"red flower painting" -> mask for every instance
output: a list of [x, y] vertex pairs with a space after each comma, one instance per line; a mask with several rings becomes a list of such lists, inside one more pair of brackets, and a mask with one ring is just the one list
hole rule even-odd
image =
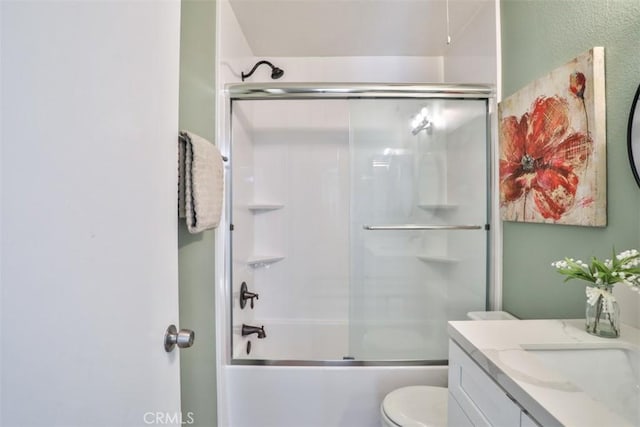
[[575, 72], [570, 75], [570, 90], [574, 95], [583, 100], [584, 100], [584, 95], [586, 80], [586, 78], [583, 73], [579, 72]]
[[[580, 180], [579, 171], [585, 167], [593, 149], [593, 141], [588, 132], [574, 131], [569, 120], [569, 107], [567, 99], [556, 95], [548, 97], [540, 96], [534, 100], [529, 110], [520, 117], [512, 116], [502, 117], [500, 124], [501, 153], [500, 158], [500, 185], [501, 205], [518, 204], [521, 208], [520, 220], [526, 220], [527, 209], [531, 208], [545, 219], [558, 220], [576, 203], [576, 194]], [[585, 81], [572, 81], [571, 93], [583, 95]], [[533, 203], [529, 208], [527, 203]]]
[[501, 101], [498, 106], [500, 212], [502, 219], [508, 221], [588, 226], [605, 226], [607, 221], [606, 202], [606, 132], [604, 48], [594, 47], [528, 84]]

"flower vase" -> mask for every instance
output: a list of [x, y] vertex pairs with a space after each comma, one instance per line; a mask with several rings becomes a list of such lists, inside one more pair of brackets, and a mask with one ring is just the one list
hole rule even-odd
[[586, 331], [591, 334], [602, 337], [611, 338], [616, 338], [620, 336], [620, 310], [617, 302], [610, 289], [593, 287], [587, 287], [586, 318]]

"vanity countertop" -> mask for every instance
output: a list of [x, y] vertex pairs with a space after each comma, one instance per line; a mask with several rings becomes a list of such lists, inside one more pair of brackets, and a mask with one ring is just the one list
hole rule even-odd
[[[600, 338], [584, 332], [584, 320], [490, 320], [486, 321], [449, 321], [448, 332], [450, 337], [495, 381], [539, 422], [545, 426], [561, 425], [572, 426], [630, 426], [629, 422], [603, 404], [595, 400], [556, 371], [550, 368], [528, 350], [543, 349], [592, 348], [625, 348], [638, 349], [640, 345], [640, 330], [622, 324], [620, 337], [616, 339]], [[606, 370], [607, 366], [594, 365], [593, 370]]]

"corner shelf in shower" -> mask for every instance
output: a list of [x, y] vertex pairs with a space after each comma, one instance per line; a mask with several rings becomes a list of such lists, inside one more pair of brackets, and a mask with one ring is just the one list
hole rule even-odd
[[255, 213], [282, 209], [284, 206], [283, 204], [271, 203], [253, 203], [248, 205], [248, 209], [252, 212]]
[[434, 263], [450, 265], [457, 263], [460, 261], [459, 259], [442, 256], [421, 255], [417, 255], [417, 258], [422, 261], [426, 263]]
[[247, 263], [250, 267], [257, 268], [263, 267], [283, 260], [286, 257], [280, 256], [266, 255], [256, 256], [258, 255], [250, 257], [247, 261]]

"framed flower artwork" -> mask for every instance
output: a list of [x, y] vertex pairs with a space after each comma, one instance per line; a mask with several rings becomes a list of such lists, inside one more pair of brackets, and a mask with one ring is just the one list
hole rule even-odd
[[606, 135], [604, 65], [604, 47], [595, 47], [528, 85], [502, 101], [498, 107], [499, 141], [500, 145], [499, 174], [500, 208], [502, 220], [510, 221], [548, 223], [587, 226], [606, 226]]

